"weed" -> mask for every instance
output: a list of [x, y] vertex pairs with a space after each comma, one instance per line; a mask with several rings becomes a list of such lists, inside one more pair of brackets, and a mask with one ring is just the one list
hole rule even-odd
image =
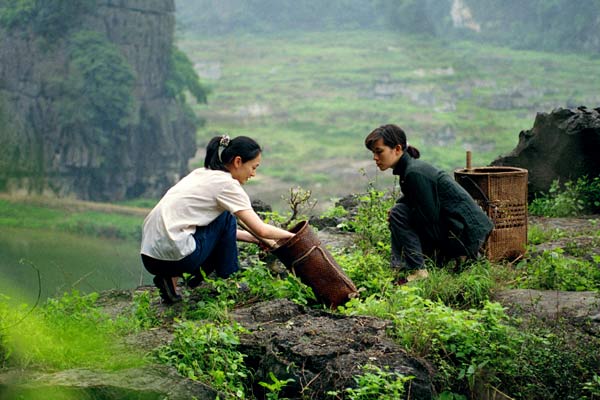
[[276, 400], [280, 399], [279, 394], [285, 387], [289, 383], [294, 382], [294, 379], [290, 379], [282, 380], [278, 379], [273, 373], [274, 372], [269, 372], [269, 376], [272, 382], [272, 383], [263, 382], [259, 382], [259, 385], [267, 389], [268, 391], [266, 395], [266, 400]]
[[250, 373], [244, 363], [245, 356], [236, 349], [239, 344], [239, 334], [244, 332], [243, 328], [235, 323], [223, 325], [218, 325], [211, 323], [198, 324], [192, 321], [180, 321], [176, 327], [173, 341], [169, 344], [158, 349], [156, 353], [159, 360], [176, 368], [182, 375], [194, 380], [202, 381], [217, 389], [225, 392], [235, 398], [244, 398], [247, 391], [247, 383]]
[[[349, 387], [344, 390], [349, 400], [368, 400], [372, 399], [389, 400], [395, 400], [403, 398], [406, 391], [406, 386], [415, 377], [409, 376], [405, 376], [397, 371], [390, 372], [388, 368], [381, 369], [377, 366], [368, 364], [362, 367], [363, 373], [354, 377], [356, 388]], [[339, 392], [328, 392], [328, 395], [338, 398]]]
[[600, 271], [594, 263], [574, 259], [564, 256], [564, 252], [561, 248], [553, 251], [546, 251], [539, 256], [522, 261], [516, 266], [518, 274], [519, 287], [532, 289], [578, 291], [595, 290], [600, 286]]
[[600, 177], [596, 177], [590, 180], [585, 176], [579, 178], [575, 181], [567, 181], [562, 186], [558, 180], [553, 181], [547, 194], [545, 194], [533, 200], [529, 206], [529, 210], [530, 214], [551, 217], [565, 217], [581, 215], [587, 213], [597, 212], [600, 208]]

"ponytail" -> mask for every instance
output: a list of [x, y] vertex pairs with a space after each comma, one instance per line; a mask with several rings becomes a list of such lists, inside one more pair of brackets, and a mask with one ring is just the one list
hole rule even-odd
[[244, 163], [257, 157], [263, 151], [257, 142], [250, 138], [245, 136], [241, 136], [231, 139], [226, 135], [212, 137], [207, 146], [204, 164], [206, 169], [228, 171], [227, 165], [232, 162], [235, 157], [239, 156]]
[[387, 124], [379, 127], [373, 130], [365, 139], [365, 146], [371, 151], [379, 139], [383, 139], [383, 144], [391, 148], [395, 148], [399, 144], [403, 151], [407, 152], [411, 157], [416, 159], [420, 157], [420, 151], [416, 148], [410, 145], [408, 145], [405, 132], [399, 127], [393, 124]]
[[407, 146], [405, 150], [412, 158], [417, 159], [420, 157], [420, 152], [417, 148], [407, 144]]

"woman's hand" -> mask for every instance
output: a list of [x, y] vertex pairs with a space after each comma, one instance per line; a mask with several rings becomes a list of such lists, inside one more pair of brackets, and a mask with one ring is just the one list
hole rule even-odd
[[252, 209], [239, 211], [234, 215], [243, 223], [242, 227], [246, 228], [252, 232], [256, 236], [266, 239], [285, 239], [295, 236], [292, 233], [277, 227], [264, 223], [256, 213]]

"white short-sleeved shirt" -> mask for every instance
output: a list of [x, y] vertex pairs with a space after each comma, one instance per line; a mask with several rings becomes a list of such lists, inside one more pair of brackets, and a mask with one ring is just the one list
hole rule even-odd
[[156, 259], [167, 260], [180, 260], [193, 252], [196, 246], [193, 236], [196, 230], [196, 226], [207, 226], [219, 216], [222, 212], [227, 211], [234, 213], [252, 208], [249, 197], [239, 182], [231, 176], [228, 172], [203, 168], [198, 168], [182, 179], [170, 189], [146, 217], [143, 224], [141, 253]]

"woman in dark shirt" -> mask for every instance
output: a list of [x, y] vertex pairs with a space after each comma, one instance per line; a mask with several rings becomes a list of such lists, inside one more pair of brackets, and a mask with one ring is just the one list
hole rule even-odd
[[460, 257], [475, 258], [482, 247], [493, 228], [493, 223], [467, 192], [446, 173], [418, 159], [421, 153], [415, 147], [408, 145], [405, 132], [396, 125], [390, 124], [375, 129], [365, 138], [365, 145], [373, 154], [373, 158], [378, 168], [383, 171], [391, 168], [400, 179], [400, 187], [403, 195], [389, 211], [389, 225], [391, 233], [391, 266], [406, 271], [407, 280], [427, 277], [427, 271], [424, 267], [425, 258], [431, 258], [438, 262]]

